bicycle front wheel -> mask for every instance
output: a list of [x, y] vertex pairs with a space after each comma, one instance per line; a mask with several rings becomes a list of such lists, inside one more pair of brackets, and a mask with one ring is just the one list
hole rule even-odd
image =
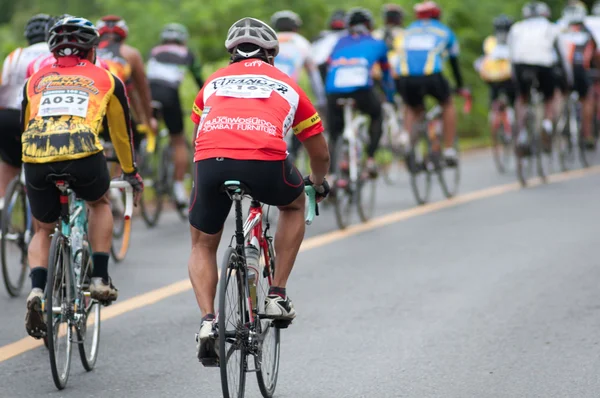
[[144, 180], [144, 191], [140, 198], [139, 204], [142, 217], [148, 227], [152, 227], [156, 226], [160, 217], [162, 210], [162, 184], [160, 180], [160, 165], [158, 153], [160, 152], [157, 146], [154, 153], [148, 153], [143, 151], [145, 150], [140, 151], [140, 173]]
[[80, 302], [82, 306], [80, 313], [81, 317], [78, 322], [76, 330], [80, 357], [83, 367], [88, 371], [93, 370], [97, 359], [100, 337], [101, 313], [101, 305], [90, 297], [89, 289], [92, 273], [92, 258], [89, 246], [85, 246], [81, 256], [81, 283]]
[[358, 214], [362, 222], [367, 222], [374, 216], [376, 199], [376, 194], [377, 178], [368, 175], [363, 166], [362, 170], [359, 174], [359, 179], [357, 186], [356, 198]]
[[334, 189], [331, 198], [334, 205], [336, 220], [339, 229], [344, 229], [351, 223], [352, 217], [352, 209], [355, 202], [356, 188], [350, 180], [349, 169], [349, 144], [347, 139], [340, 137], [337, 141], [334, 149], [336, 162], [334, 168], [337, 178], [334, 182]]
[[4, 284], [10, 296], [16, 297], [20, 294], [26, 278], [28, 265], [27, 260], [27, 250], [28, 242], [31, 237], [30, 225], [31, 221], [28, 212], [27, 200], [24, 187], [19, 178], [19, 176], [11, 181], [6, 190], [4, 207], [2, 211], [2, 222], [0, 243], [1, 247], [1, 251], [2, 271]]
[[431, 188], [430, 155], [431, 148], [428, 139], [422, 133], [411, 147], [406, 157], [406, 166], [409, 172], [412, 191], [417, 204], [422, 205], [428, 202], [430, 194]]
[[221, 269], [219, 295], [218, 331], [219, 349], [219, 360], [223, 398], [243, 398], [245, 389], [247, 355], [244, 337], [247, 333], [245, 310], [244, 304], [246, 295], [242, 275], [239, 271], [240, 258], [232, 247], [227, 249]]
[[115, 262], [120, 262], [124, 260], [127, 254], [129, 246], [131, 233], [131, 218], [126, 219], [124, 214], [125, 212], [125, 204], [126, 202], [125, 191], [117, 188], [111, 188], [111, 207], [113, 218], [113, 234], [111, 248], [111, 255]]
[[454, 146], [457, 155], [456, 164], [448, 165], [443, 156], [439, 158], [440, 167], [436, 168], [440, 185], [446, 198], [452, 198], [458, 193], [460, 178], [460, 156], [458, 141], [455, 141]]
[[46, 290], [45, 306], [47, 329], [47, 338], [52, 375], [56, 387], [60, 390], [65, 388], [69, 376], [71, 361], [71, 350], [72, 330], [68, 314], [71, 307], [70, 296], [71, 284], [69, 270], [69, 263], [70, 259], [65, 238], [57, 230], [52, 239], [48, 265], [48, 276]]

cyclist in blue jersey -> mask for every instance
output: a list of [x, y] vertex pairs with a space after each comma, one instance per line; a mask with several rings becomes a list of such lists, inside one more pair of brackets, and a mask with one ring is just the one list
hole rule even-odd
[[452, 69], [459, 93], [467, 95], [467, 91], [462, 89], [463, 82], [458, 63], [459, 47], [456, 36], [451, 29], [439, 21], [441, 9], [434, 1], [425, 1], [414, 6], [417, 20], [406, 29], [398, 50], [400, 57], [400, 61], [397, 66], [397, 88], [406, 106], [405, 127], [408, 131], [412, 131], [412, 127], [425, 110], [424, 99], [426, 95], [432, 96], [442, 105], [442, 111], [444, 142], [444, 156], [448, 165], [457, 165], [457, 153], [453, 146], [456, 133], [456, 113], [452, 99], [449, 83], [442, 75], [444, 57], [449, 56]]
[[348, 12], [346, 22], [348, 33], [341, 37], [334, 48], [328, 62], [329, 66], [326, 78], [326, 85], [328, 116], [330, 135], [331, 164], [336, 165], [333, 153], [337, 139], [343, 131], [344, 125], [343, 111], [337, 103], [340, 98], [354, 98], [358, 110], [370, 116], [370, 143], [367, 149], [367, 169], [372, 178], [377, 174], [374, 158], [382, 133], [382, 112], [381, 103], [377, 94], [374, 89], [374, 83], [371, 73], [373, 66], [378, 63], [381, 67], [385, 93], [388, 101], [393, 102], [394, 92], [393, 82], [391, 78], [387, 55], [388, 49], [386, 44], [383, 40], [375, 39], [371, 35], [374, 25], [373, 17], [370, 11], [360, 8], [355, 8]]

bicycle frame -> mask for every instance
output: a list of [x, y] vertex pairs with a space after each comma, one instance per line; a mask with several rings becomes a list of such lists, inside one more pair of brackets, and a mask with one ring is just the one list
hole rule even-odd
[[359, 139], [359, 135], [361, 127], [368, 125], [368, 121], [367, 117], [361, 114], [355, 115], [354, 108], [354, 100], [340, 100], [337, 102], [343, 105], [344, 125], [343, 137], [348, 140], [349, 146], [349, 172], [350, 180], [354, 183], [358, 181], [359, 165], [359, 158], [362, 154], [358, 145]]
[[510, 122], [508, 118], [508, 110], [509, 106], [505, 98], [501, 97], [493, 102], [491, 108], [492, 113], [491, 116], [491, 128], [492, 134], [502, 125], [503, 129], [506, 134], [512, 134], [512, 127]]

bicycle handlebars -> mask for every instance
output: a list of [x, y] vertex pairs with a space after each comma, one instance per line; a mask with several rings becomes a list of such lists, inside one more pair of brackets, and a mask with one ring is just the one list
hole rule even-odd
[[305, 219], [306, 225], [311, 225], [313, 221], [315, 216], [318, 215], [318, 205], [316, 201], [316, 192], [313, 186], [305, 186], [305, 193], [307, 197], [308, 201], [306, 215]]
[[110, 188], [117, 188], [125, 190], [126, 198], [125, 203], [124, 220], [130, 220], [133, 212], [133, 188], [127, 181], [121, 180], [112, 180], [110, 183]]

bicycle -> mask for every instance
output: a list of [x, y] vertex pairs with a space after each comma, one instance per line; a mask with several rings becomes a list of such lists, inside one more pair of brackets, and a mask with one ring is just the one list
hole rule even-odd
[[12, 297], [16, 297], [20, 295], [27, 275], [28, 265], [28, 246], [33, 234], [33, 219], [30, 208], [29, 201], [26, 194], [26, 188], [24, 172], [23, 169], [20, 174], [11, 181], [7, 187], [5, 195], [5, 202], [1, 218], [2, 222], [0, 244], [2, 267], [3, 280], [8, 293]]
[[492, 150], [493, 158], [497, 169], [500, 174], [504, 174], [510, 167], [514, 151], [513, 139], [514, 117], [514, 112], [505, 93], [501, 93], [498, 99], [493, 102], [491, 106], [490, 115]]
[[[245, 196], [251, 196], [251, 191], [241, 181], [226, 181], [221, 188], [234, 202], [236, 226], [235, 233], [226, 252], [221, 266], [217, 322], [217, 328], [214, 336], [218, 341], [219, 353], [217, 362], [203, 363], [207, 366], [219, 365], [222, 389], [224, 398], [244, 397], [246, 373], [255, 372], [260, 391], [264, 397], [269, 398], [273, 396], [277, 384], [280, 355], [280, 329], [289, 327], [289, 322], [266, 319], [264, 303], [275, 274], [275, 255], [272, 238], [269, 234], [270, 225], [267, 220], [264, 231], [262, 220], [263, 213], [261, 203], [252, 198], [248, 218], [243, 222], [242, 201]], [[318, 211], [313, 187], [307, 186], [305, 190], [308, 200], [306, 223], [310, 225]], [[253, 369], [249, 368], [248, 355], [255, 359]]]
[[[381, 173], [384, 181], [389, 185], [393, 185], [397, 183], [399, 179], [392, 176], [392, 167], [397, 159], [401, 161], [404, 157], [410, 142], [409, 134], [403, 128], [403, 119], [400, 107], [384, 101], [382, 105], [383, 119], [383, 134], [381, 139], [379, 156], [383, 158], [382, 161]], [[401, 99], [397, 99], [396, 103], [401, 105]]]
[[370, 140], [368, 132], [369, 119], [364, 115], [354, 111], [355, 100], [349, 98], [337, 100], [337, 103], [343, 107], [344, 121], [345, 125], [342, 137], [338, 138], [334, 148], [336, 163], [337, 182], [335, 180], [335, 188], [331, 196], [334, 206], [337, 224], [340, 229], [345, 229], [351, 222], [352, 209], [355, 205], [361, 222], [366, 222], [373, 216], [375, 205], [376, 179], [366, 174], [366, 160], [363, 154], [364, 148]]
[[[73, 180], [69, 174], [47, 175], [48, 181], [52, 181], [60, 192], [61, 214], [52, 237], [48, 265], [48, 276], [42, 308], [46, 315], [46, 340], [48, 347], [53, 381], [59, 390], [64, 389], [68, 380], [71, 362], [72, 344], [77, 344], [83, 367], [90, 372], [94, 367], [98, 356], [101, 316], [101, 304], [90, 297], [89, 287], [92, 273], [92, 250], [87, 235], [88, 228], [86, 207], [84, 201], [73, 196], [68, 186]], [[130, 183], [112, 180], [110, 188], [123, 188], [127, 191], [125, 217], [130, 219], [133, 207], [133, 190]], [[88, 328], [92, 331], [90, 336]]]
[[[412, 192], [418, 204], [422, 205], [428, 202], [431, 190], [431, 177], [434, 172], [437, 176], [445, 198], [450, 198], [456, 195], [460, 179], [460, 171], [459, 162], [455, 165], [448, 165], [442, 154], [442, 107], [437, 103], [433, 108], [423, 114], [413, 127], [411, 134], [411, 144], [406, 159], [406, 165], [409, 172]], [[468, 94], [463, 109], [464, 114], [470, 113], [473, 98]], [[458, 156], [459, 150], [457, 134], [453, 144]]]

